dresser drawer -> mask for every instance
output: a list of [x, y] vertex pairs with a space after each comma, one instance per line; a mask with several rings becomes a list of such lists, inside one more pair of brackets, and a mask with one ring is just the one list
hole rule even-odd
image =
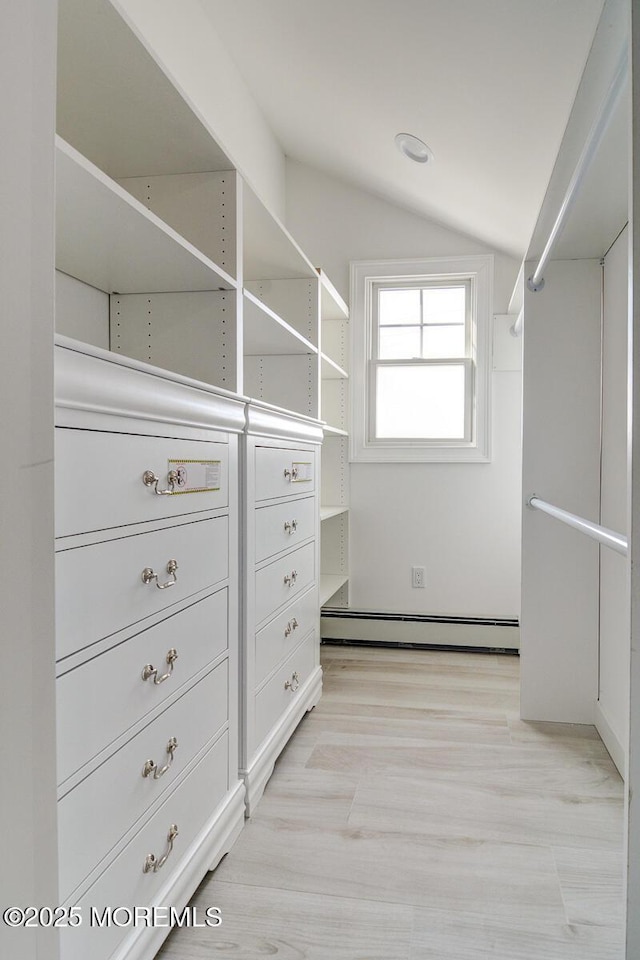
[[255, 447], [255, 497], [257, 501], [311, 492], [315, 490], [315, 452], [311, 450], [264, 447]]
[[295, 650], [273, 677], [255, 697], [255, 742], [258, 746], [280, 718], [296, 699], [298, 689], [302, 687], [313, 671], [317, 661], [317, 640], [314, 632]]
[[289, 655], [291, 651], [308, 632], [316, 628], [319, 614], [317, 590], [314, 588], [298, 598], [280, 614], [268, 623], [255, 637], [255, 683], [256, 689], [272, 670]]
[[[58, 781], [63, 781], [147, 714], [174, 695], [209, 663], [225, 651], [228, 644], [228, 592], [226, 588], [173, 615], [58, 678], [57, 683]], [[153, 677], [142, 680], [143, 669], [149, 664], [158, 668], [159, 676], [171, 672], [167, 681], [156, 684]], [[171, 671], [166, 656], [171, 649], [179, 654]]]
[[[228, 518], [220, 518], [178, 525], [151, 532], [61, 551], [56, 556], [57, 609], [56, 614], [56, 651], [58, 659], [66, 656], [168, 607], [226, 578], [228, 574]], [[157, 581], [143, 582], [144, 570], [157, 574]], [[169, 568], [171, 560], [179, 565], [174, 575]]]
[[[78, 960], [89, 957], [93, 960], [106, 960], [132, 928], [113, 924], [99, 929], [91, 928], [89, 921], [91, 907], [102, 917], [105, 907], [125, 906], [130, 908], [152, 904], [175, 870], [180, 867], [191, 845], [209, 822], [228, 789], [228, 737], [225, 732], [218, 741], [183, 782], [167, 799], [78, 902], [84, 921], [80, 927], [61, 929], [61, 960]], [[167, 861], [157, 872], [144, 872], [146, 857], [152, 853], [158, 860], [168, 853]], [[171, 846], [168, 837], [172, 824], [178, 827], [178, 833]]]
[[296, 546], [299, 543], [314, 536], [316, 527], [315, 508], [316, 502], [314, 496], [304, 499], [271, 505], [257, 509], [255, 514], [256, 561], [259, 562], [273, 555]]
[[[220, 442], [206, 442], [59, 428], [56, 432], [56, 537], [218, 508], [228, 505], [229, 444]], [[168, 477], [170, 470], [176, 474], [172, 494], [156, 495], [156, 482], [148, 474], [158, 478], [157, 490], [172, 490]], [[142, 479], [146, 473], [148, 484]]]
[[315, 580], [315, 543], [310, 543], [257, 571], [255, 575], [255, 625], [261, 624], [268, 616], [301, 592]]
[[[180, 775], [189, 763], [228, 719], [228, 665], [225, 661], [193, 687], [63, 798], [58, 805], [58, 828], [60, 855], [59, 873], [61, 898], [65, 900], [148, 808]], [[148, 761], [154, 762], [158, 767], [142, 775]]]

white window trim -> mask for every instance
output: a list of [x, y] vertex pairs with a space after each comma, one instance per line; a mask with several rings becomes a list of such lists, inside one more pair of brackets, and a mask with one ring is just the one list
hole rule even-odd
[[[355, 462], [490, 462], [491, 384], [491, 336], [494, 259], [492, 255], [469, 256], [392, 261], [385, 260], [351, 262], [351, 420], [350, 461]], [[369, 436], [369, 384], [371, 299], [374, 285], [381, 281], [397, 279], [440, 278], [444, 276], [470, 277], [474, 282], [476, 327], [475, 370], [475, 400], [471, 441], [371, 440]]]

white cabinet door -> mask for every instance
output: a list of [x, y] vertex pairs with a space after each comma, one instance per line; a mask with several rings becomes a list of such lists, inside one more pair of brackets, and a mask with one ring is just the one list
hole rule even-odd
[[[148, 714], [186, 688], [196, 674], [227, 649], [228, 592], [225, 588], [115, 646], [81, 666], [59, 677], [57, 681], [58, 781], [62, 782]], [[143, 670], [150, 663], [159, 673], [143, 681]], [[173, 649], [177, 654], [175, 661], [167, 664], [167, 656]], [[165, 682], [153, 682], [167, 674]]]
[[[60, 897], [64, 901], [165, 790], [171, 786], [199, 752], [228, 719], [228, 674], [226, 660], [187, 692], [70, 792], [58, 804], [59, 815], [58, 826], [60, 853]], [[155, 769], [143, 776], [147, 760], [156, 763]]]
[[315, 543], [312, 542], [292, 552], [257, 571], [255, 575], [255, 624], [260, 624], [281, 606], [287, 603], [312, 583], [315, 578]]
[[56, 650], [58, 659], [85, 648], [101, 639], [164, 609], [226, 578], [228, 574], [228, 517], [197, 521], [150, 532], [61, 551], [56, 555], [57, 606], [56, 621]]
[[255, 683], [257, 688], [275, 667], [286, 658], [303, 637], [314, 628], [318, 618], [318, 596], [316, 588], [306, 592], [268, 623], [255, 637]]
[[[151, 905], [172, 874], [179, 876], [180, 869], [188, 870], [188, 863], [185, 859], [190, 847], [213, 817], [216, 808], [228, 789], [228, 737], [225, 732], [203, 759], [134, 837], [78, 902], [83, 918], [82, 926], [61, 930], [61, 960], [106, 960], [131, 928], [114, 924], [106, 925], [98, 932], [89, 923], [91, 907], [102, 917], [105, 907]], [[156, 871], [144, 872], [144, 864], [151, 853], [158, 861], [166, 855], [165, 864]], [[170, 830], [174, 824], [178, 831], [172, 841], [168, 839]]]
[[292, 548], [315, 535], [316, 519], [315, 499], [311, 496], [303, 499], [281, 503], [259, 508], [255, 512], [256, 544], [256, 562], [258, 563], [273, 555]]
[[312, 493], [315, 489], [315, 452], [310, 450], [267, 447], [255, 447], [255, 495], [257, 501], [307, 493]]
[[202, 442], [161, 437], [152, 437], [85, 430], [57, 428], [56, 433], [56, 537], [64, 536], [224, 507], [228, 504], [229, 444], [220, 442]]
[[289, 657], [256, 697], [255, 710], [256, 743], [260, 743], [268, 734], [274, 725], [296, 699], [300, 690], [312, 673], [316, 664], [317, 652], [317, 639], [312, 633]]

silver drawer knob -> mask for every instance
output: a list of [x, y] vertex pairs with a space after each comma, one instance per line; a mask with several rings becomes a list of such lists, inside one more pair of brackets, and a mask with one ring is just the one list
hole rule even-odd
[[161, 584], [158, 580], [158, 576], [152, 568], [144, 568], [141, 575], [142, 582], [148, 585], [154, 582], [157, 588], [162, 590], [173, 586], [177, 581], [177, 576], [176, 572], [178, 568], [178, 562], [174, 559], [170, 559], [166, 566], [167, 573], [174, 578]]
[[144, 861], [143, 868], [143, 873], [156, 872], [163, 867], [172, 851], [175, 838], [178, 836], [179, 831], [177, 824], [171, 824], [167, 837], [168, 848], [161, 858], [156, 858], [154, 853], [148, 854]]
[[284, 522], [284, 530], [291, 535], [297, 530], [297, 520], [293, 519], [293, 520]]
[[285, 628], [284, 633], [285, 638], [288, 638], [291, 634], [299, 625], [297, 620], [298, 619], [294, 618], [288, 622]]
[[178, 657], [178, 654], [175, 648], [171, 648], [166, 655], [166, 662], [169, 668], [168, 672], [158, 677], [158, 670], [152, 664], [148, 664], [144, 667], [141, 675], [144, 682], [152, 677], [155, 685], [159, 685], [169, 679], [173, 671], [175, 662]]
[[157, 765], [153, 760], [147, 760], [143, 766], [142, 775], [144, 779], [152, 775], [154, 780], [160, 779], [171, 767], [174, 757], [174, 753], [178, 746], [177, 738], [171, 737], [167, 744], [166, 751], [169, 757], [168, 762], [160, 768]]
[[297, 672], [293, 672], [291, 680], [286, 680], [284, 686], [285, 690], [289, 689], [293, 692], [297, 691], [300, 685], [299, 676]]
[[290, 482], [296, 480], [298, 477], [298, 468], [293, 466], [291, 470], [284, 468], [284, 477], [290, 481]]
[[297, 571], [293, 570], [290, 575], [285, 575], [283, 579], [284, 580], [284, 584], [290, 587], [296, 582], [297, 578]]
[[163, 496], [170, 495], [174, 492], [178, 479], [178, 475], [176, 471], [172, 470], [167, 473], [167, 481], [169, 485], [169, 489], [159, 490], [158, 487], [160, 480], [153, 471], [148, 470], [143, 473], [142, 478], [144, 485], [150, 488], [153, 487], [153, 491], [156, 495]]

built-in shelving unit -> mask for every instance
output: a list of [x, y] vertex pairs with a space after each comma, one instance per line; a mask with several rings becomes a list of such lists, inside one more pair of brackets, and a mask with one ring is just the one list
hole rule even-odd
[[96, 325], [86, 333], [88, 341], [100, 346], [107, 342], [113, 351], [311, 417], [320, 418], [320, 366], [328, 379], [346, 376], [339, 357], [324, 355], [320, 364], [321, 321], [338, 322], [345, 309], [327, 279], [317, 271], [291, 235], [241, 177], [200, 114], [166, 74], [131, 27], [108, 0], [60, 0], [60, 18], [57, 168], [57, 270], [106, 294], [110, 298], [101, 341], [91, 340]]
[[349, 530], [348, 435], [348, 307], [324, 273], [320, 269], [321, 397], [321, 417], [324, 422], [324, 440], [322, 453], [321, 532], [321, 564], [320, 605], [346, 606], [348, 602], [349, 556], [348, 546]]
[[322, 574], [320, 578], [320, 604], [321, 608], [326, 605], [330, 599], [335, 598], [335, 596], [341, 589], [347, 585], [349, 579], [347, 573], [338, 575], [328, 574]]
[[250, 290], [245, 288], [244, 293], [244, 356], [289, 354], [300, 354], [313, 355], [317, 354], [317, 348], [299, 332], [265, 303], [259, 300]]
[[[321, 600], [347, 604], [348, 556], [348, 307], [324, 273], [317, 268], [236, 169], [200, 113], [166, 73], [127, 19], [107, 0], [60, 0], [60, 25], [57, 162], [57, 269], [65, 276], [65, 297], [72, 296], [74, 280], [100, 292], [93, 301], [101, 315], [87, 326], [86, 341], [117, 353], [297, 414], [324, 420], [323, 499], [330, 507], [322, 512], [321, 572], [327, 576]], [[65, 334], [66, 299], [59, 313], [59, 330]]]
[[127, 191], [58, 136], [56, 144], [56, 257], [59, 270], [107, 293], [129, 293], [233, 289], [236, 283], [229, 274], [138, 201]]
[[334, 361], [323, 353], [321, 356], [321, 375], [323, 380], [344, 379], [348, 379], [348, 373]]
[[317, 279], [316, 272], [311, 262], [285, 227], [266, 207], [250, 186], [245, 183], [243, 198], [243, 262], [245, 283], [254, 281], [308, 279]]
[[327, 520], [335, 516], [339, 516], [348, 513], [349, 508], [345, 504], [344, 506], [338, 505], [326, 505], [320, 507], [320, 517], [321, 521]]
[[[159, 529], [134, 531], [132, 544], [170, 537], [204, 533], [194, 570], [215, 569], [211, 584], [226, 583], [218, 615], [201, 628], [190, 628], [191, 594], [185, 604], [185, 634], [174, 642], [198, 640], [209, 651], [211, 629], [226, 630], [217, 675], [221, 686], [215, 697], [202, 697], [203, 709], [222, 709], [224, 755], [214, 768], [222, 771], [219, 788], [193, 786], [201, 817], [233, 788], [234, 820], [230, 827], [218, 812], [204, 841], [179, 811], [152, 841], [159, 847], [192, 831], [193, 849], [184, 847], [161, 877], [171, 902], [182, 901], [233, 842], [246, 812], [257, 802], [276, 759], [304, 712], [318, 702], [323, 677], [319, 664], [319, 606], [339, 593], [346, 603], [348, 525], [345, 460], [336, 459], [346, 441], [346, 304], [233, 165], [203, 118], [111, 0], [60, 0], [57, 173], [57, 327], [62, 336], [56, 375], [85, 352], [81, 376], [90, 407], [108, 380], [114, 384], [106, 406], [94, 409], [97, 426], [71, 423], [89, 451], [84, 460], [111, 456], [113, 431], [124, 434], [137, 459], [129, 477], [128, 446], [109, 467], [126, 480], [126, 495], [157, 512]], [[144, 596], [172, 600], [174, 592], [190, 589], [189, 553], [173, 540], [167, 556], [179, 555], [180, 564], [170, 559], [163, 581], [134, 578], [137, 585], [178, 586], [170, 595], [149, 589]], [[318, 546], [319, 496], [317, 477], [322, 418], [327, 419], [327, 482], [332, 506], [322, 512], [322, 565]], [[132, 827], [114, 864], [91, 866], [99, 883], [110, 882], [139, 839]], [[122, 399], [121, 384], [132, 382], [131, 406], [114, 428], [106, 416]], [[187, 522], [167, 524], [168, 504], [196, 515]], [[136, 955], [146, 960], [156, 953], [162, 936], [147, 939]], [[211, 491], [218, 514], [202, 519], [200, 498]], [[209, 409], [214, 402], [226, 410], [212, 437]], [[162, 449], [147, 448], [148, 420], [154, 420]], [[205, 485], [204, 490], [173, 490], [195, 473]], [[66, 609], [75, 616], [85, 594], [70, 591]], [[238, 466], [236, 433], [243, 433], [242, 477]], [[63, 952], [65, 960], [81, 956], [70, 940]], [[168, 656], [165, 681], [174, 670], [164, 646], [152, 658]], [[58, 440], [58, 453], [76, 437], [64, 432]], [[255, 571], [239, 585], [234, 579], [239, 568]], [[90, 721], [71, 711], [69, 728]], [[243, 522], [236, 508], [240, 489], [245, 493]], [[247, 534], [239, 564], [238, 530]], [[193, 724], [206, 737], [210, 719]], [[60, 847], [65, 856], [76, 855], [66, 841]], [[149, 903], [155, 894], [147, 885], [142, 895]], [[163, 396], [166, 425], [157, 413]], [[81, 816], [92, 805], [80, 797]], [[171, 492], [194, 494], [171, 501]], [[178, 392], [185, 410], [170, 400]], [[206, 535], [213, 522], [219, 539]], [[247, 793], [236, 780], [242, 772]], [[239, 630], [239, 604], [245, 613]]]

